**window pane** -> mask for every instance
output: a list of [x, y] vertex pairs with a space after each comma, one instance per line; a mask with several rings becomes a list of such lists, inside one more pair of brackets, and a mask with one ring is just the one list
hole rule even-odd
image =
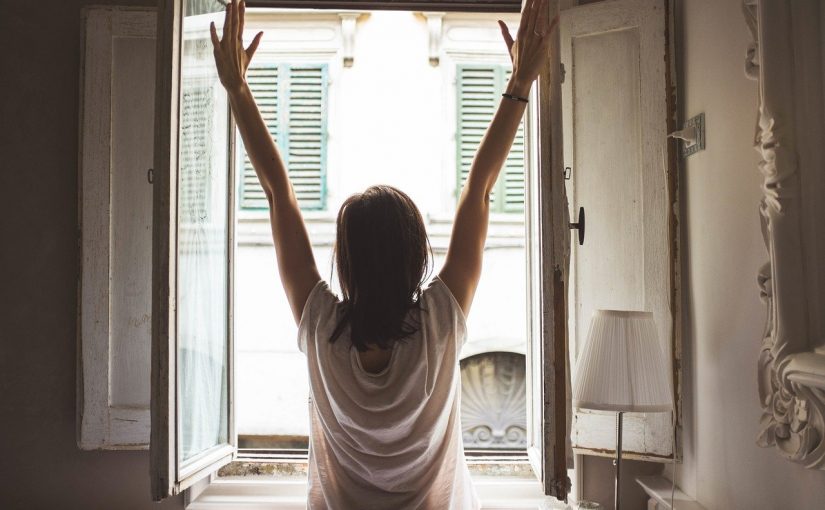
[[228, 251], [229, 219], [228, 108], [227, 99], [216, 73], [208, 27], [211, 20], [222, 21], [222, 14], [207, 14], [223, 10], [223, 6], [215, 1], [189, 0], [186, 5], [186, 16], [183, 22], [183, 45], [181, 65], [180, 149], [178, 193], [178, 337], [179, 465], [214, 446], [228, 442], [228, 380], [227, 376], [228, 322]]

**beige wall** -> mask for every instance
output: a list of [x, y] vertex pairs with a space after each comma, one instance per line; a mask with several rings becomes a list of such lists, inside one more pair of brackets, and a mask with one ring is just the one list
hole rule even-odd
[[766, 309], [759, 299], [756, 281], [757, 270], [767, 259], [758, 219], [761, 177], [757, 169], [758, 154], [752, 149], [758, 84], [743, 77], [744, 52], [750, 37], [740, 10], [740, 0], [680, 0], [677, 16], [682, 33], [680, 51], [684, 119], [705, 111], [707, 126], [707, 150], [690, 157], [682, 171], [685, 311], [684, 464], [679, 467], [677, 478], [680, 487], [708, 509], [812, 509], [825, 507], [825, 472], [808, 471], [781, 459], [773, 450], [758, 448], [755, 443], [761, 411], [757, 394], [756, 368]]
[[[125, 509], [182, 507], [180, 498], [158, 507], [149, 501], [147, 452], [80, 452], [75, 445], [75, 354], [77, 254], [77, 128], [80, 7], [86, 2], [52, 0], [36, 2], [3, 2], [0, 20], [0, 47], [12, 50], [0, 52], [0, 148], [2, 152], [0, 216], [0, 267], [4, 268], [0, 294], [0, 386], [4, 401], [0, 412], [0, 508], [112, 508]], [[751, 148], [756, 106], [756, 84], [745, 79], [742, 72], [744, 49], [749, 37], [736, 0], [685, 0], [679, 3], [684, 114], [706, 113], [708, 149], [688, 159], [683, 175], [685, 301], [685, 461], [676, 475], [680, 487], [710, 510], [730, 508], [821, 508], [825, 497], [825, 473], [805, 470], [780, 459], [773, 451], [755, 447], [760, 410], [756, 392], [756, 363], [765, 310], [758, 298], [755, 275], [766, 256], [759, 232], [757, 205], [760, 195], [757, 155]], [[608, 478], [610, 469], [593, 469]]]
[[[77, 450], [75, 433], [76, 361], [77, 200], [78, 86], [80, 43], [80, 8], [86, 1], [50, 0], [34, 2], [1, 2], [0, 11], [0, 77], [0, 191], [0, 263], [2, 278], [0, 285], [0, 390], [3, 396], [0, 411], [0, 508], [7, 509], [142, 509], [183, 508], [180, 497], [159, 506], [150, 502], [148, 452], [84, 452]], [[114, 3], [96, 0], [95, 4]]]

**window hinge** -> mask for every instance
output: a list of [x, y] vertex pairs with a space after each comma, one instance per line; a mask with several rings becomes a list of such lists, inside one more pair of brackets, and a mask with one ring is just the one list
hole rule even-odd
[[560, 83], [565, 83], [566, 71], [564, 64], [562, 63], [560, 63], [560, 70], [561, 74]]

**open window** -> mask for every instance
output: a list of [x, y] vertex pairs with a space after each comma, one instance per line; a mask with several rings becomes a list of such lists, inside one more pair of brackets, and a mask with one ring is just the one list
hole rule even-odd
[[[217, 0], [162, 0], [159, 5], [154, 184], [152, 347], [152, 484], [155, 500], [178, 493], [236, 458], [234, 311], [235, 210], [252, 215], [264, 204], [235, 135], [225, 94], [215, 73], [208, 30], [210, 21], [222, 26], [224, 4]], [[600, 58], [598, 43], [615, 50], [614, 38], [634, 51], [620, 55], [645, 64], [649, 55], [665, 60], [648, 46], [644, 34], [665, 28], [665, 0], [618, 0], [562, 12], [562, 30], [556, 31], [547, 64], [533, 91], [521, 138], [522, 164], [512, 155], [493, 201], [499, 213], [523, 209], [526, 218], [527, 284], [527, 431], [526, 446], [534, 472], [542, 483], [543, 493], [565, 500], [569, 490], [571, 411], [569, 407], [569, 359], [568, 332], [579, 336], [584, 279], [576, 279], [588, 260], [583, 250], [573, 253], [574, 272], [567, 271], [571, 255], [568, 206], [563, 169], [571, 149], [564, 143], [584, 144], [592, 132], [562, 131], [578, 124], [563, 114], [563, 104], [574, 92], [562, 96], [561, 56], [577, 36], [584, 42], [575, 58], [584, 58], [588, 50]], [[325, 109], [329, 68], [321, 61], [286, 62], [276, 59], [254, 61], [249, 78], [267, 110], [265, 117], [272, 133], [291, 156], [294, 148], [296, 187], [308, 216], [324, 208], [327, 198], [324, 117], [286, 116], [294, 101], [322, 113]], [[508, 70], [497, 63], [480, 62], [471, 55], [457, 67], [456, 164], [446, 178], [458, 184], [463, 179], [463, 146], [478, 135], [471, 112], [478, 97], [496, 96]], [[395, 2], [258, 0], [249, 7], [412, 10], [433, 13], [460, 11], [519, 12], [520, 2], [512, 0], [466, 1], [456, 0]], [[675, 227], [664, 196], [648, 195], [658, 189], [672, 190], [671, 162], [663, 163], [655, 148], [640, 156], [645, 172], [668, 169], [643, 196], [661, 209], [663, 222], [652, 227], [645, 242], [665, 254]], [[663, 286], [651, 299], [664, 318], [673, 317], [666, 305], [674, 295], [674, 257], [666, 255], [651, 269]], [[663, 141], [667, 128], [666, 66], [655, 67], [652, 85], [661, 101], [661, 127], [630, 142], [647, 149], [646, 139]], [[568, 60], [565, 87], [575, 87], [582, 101], [597, 101], [603, 91], [582, 86], [576, 75], [596, 68], [598, 64]], [[603, 169], [578, 154], [573, 165], [574, 179], [587, 180]], [[427, 15], [431, 47], [438, 44], [444, 15]], [[602, 11], [599, 20], [615, 20], [603, 26], [577, 21], [579, 13]], [[613, 446], [583, 439], [579, 434], [576, 445], [589, 451], [608, 450]], [[601, 434], [593, 437], [612, 437], [613, 423], [609, 420], [587, 426]], [[598, 207], [580, 193], [584, 185], [574, 185], [574, 206]], [[594, 218], [596, 238], [609, 224], [608, 210]], [[675, 327], [671, 321], [661, 326], [669, 346]], [[483, 90], [480, 96], [462, 88], [469, 84]], [[628, 101], [646, 92], [630, 88]], [[353, 44], [345, 32], [342, 43], [346, 51]], [[640, 18], [626, 14], [627, 9], [647, 13]], [[342, 27], [350, 27], [355, 18], [341, 18]], [[672, 451], [640, 451], [669, 457]], [[558, 13], [559, 1], [551, 0], [549, 8]], [[654, 27], [643, 24], [655, 18], [662, 22]], [[310, 158], [301, 144], [313, 144]], [[650, 260], [646, 243], [643, 260]], [[619, 249], [612, 244], [598, 251]], [[308, 136], [290, 139], [293, 132]], [[524, 164], [522, 178], [515, 169]], [[590, 33], [608, 35], [588, 39]], [[640, 87], [648, 87], [644, 74]]]

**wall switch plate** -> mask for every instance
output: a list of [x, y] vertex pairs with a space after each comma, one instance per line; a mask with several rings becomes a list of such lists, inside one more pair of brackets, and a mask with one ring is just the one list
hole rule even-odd
[[695, 131], [696, 140], [692, 143], [686, 140], [681, 140], [680, 147], [680, 154], [683, 159], [701, 150], [705, 149], [705, 113], [700, 113], [686, 121], [683, 127], [683, 131], [693, 128]]

